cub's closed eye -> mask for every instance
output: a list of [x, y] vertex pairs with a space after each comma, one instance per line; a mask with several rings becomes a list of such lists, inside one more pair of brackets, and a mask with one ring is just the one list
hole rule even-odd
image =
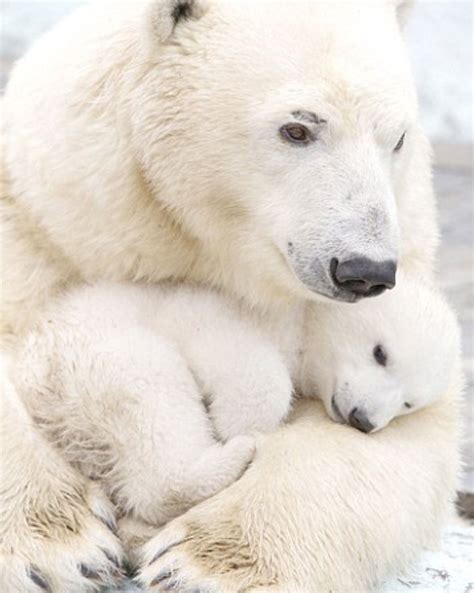
[[404, 132], [400, 138], [397, 144], [394, 149], [394, 152], [396, 152], [400, 151], [404, 144], [405, 139], [406, 135], [406, 132]]
[[314, 141], [315, 139], [312, 133], [305, 125], [297, 123], [290, 123], [286, 124], [280, 128], [280, 136], [286, 141], [294, 144], [305, 145], [310, 143]]
[[388, 356], [385, 350], [382, 345], [377, 345], [373, 350], [373, 356], [376, 362], [380, 365], [385, 367], [387, 365], [388, 357]]
[[411, 409], [413, 407], [411, 403], [405, 402], [404, 405], [406, 408]]

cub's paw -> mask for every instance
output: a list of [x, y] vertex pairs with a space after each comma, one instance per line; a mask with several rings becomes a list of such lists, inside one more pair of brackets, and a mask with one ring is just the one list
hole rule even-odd
[[269, 574], [268, 565], [262, 566], [245, 537], [239, 525], [239, 513], [236, 507], [219, 508], [215, 503], [215, 499], [211, 499], [171, 522], [152, 539], [143, 546], [141, 555], [142, 561], [137, 580], [149, 593], [169, 592], [176, 593], [234, 593], [260, 591], [274, 592], [275, 575]]
[[0, 582], [4, 593], [90, 593], [99, 590], [102, 586], [115, 585], [122, 580], [124, 573], [122, 568], [123, 554], [120, 542], [116, 534], [116, 524], [112, 505], [95, 484], [91, 482], [83, 492], [71, 490], [55, 501], [50, 499], [40, 508], [22, 509], [21, 515], [17, 513], [0, 547]]

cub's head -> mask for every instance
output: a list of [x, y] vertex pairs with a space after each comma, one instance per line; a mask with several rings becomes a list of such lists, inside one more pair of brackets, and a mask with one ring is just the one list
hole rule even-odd
[[148, 66], [131, 99], [134, 146], [149, 187], [178, 225], [205, 245], [205, 250], [219, 269], [216, 279], [242, 292], [269, 290], [283, 294], [317, 295], [350, 303], [393, 287], [400, 249], [400, 223], [397, 184], [402, 179], [418, 136], [415, 93], [399, 28], [408, 2], [401, 0], [384, 0], [378, 3], [251, 0], [161, 0], [151, 4], [148, 14]]
[[309, 344], [304, 369], [304, 389], [307, 395], [319, 396], [324, 402], [327, 412], [334, 420], [349, 424], [365, 433], [380, 430], [395, 417], [413, 412], [432, 403], [444, 394], [448, 388], [459, 356], [460, 342], [458, 326], [452, 311], [441, 296], [430, 289], [401, 277], [395, 289], [370, 303], [366, 301], [350, 307], [343, 307], [325, 304], [314, 307]]

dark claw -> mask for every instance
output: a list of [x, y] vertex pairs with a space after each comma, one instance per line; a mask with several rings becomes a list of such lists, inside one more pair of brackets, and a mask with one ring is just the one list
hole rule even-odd
[[185, 540], [179, 540], [165, 547], [160, 549], [155, 555], [149, 563], [149, 565], [153, 564], [158, 559], [165, 554], [171, 549], [177, 545], [179, 545], [183, 541]]
[[106, 557], [109, 561], [111, 563], [117, 568], [121, 570], [122, 570], [122, 561], [109, 551], [103, 548], [101, 548], [102, 551]]
[[[114, 581], [118, 581], [124, 579], [126, 575], [124, 570], [117, 563], [116, 565], [117, 560], [115, 559], [114, 563], [114, 568], [109, 572], [103, 573], [96, 569], [91, 568], [83, 564], [81, 564], [79, 568], [81, 573], [84, 577], [92, 580], [103, 581], [108, 581], [112, 576]], [[112, 556], [110, 559], [112, 560]]]
[[164, 591], [167, 591], [178, 590], [179, 584], [180, 584], [178, 580], [174, 578], [169, 578], [171, 579], [164, 580], [162, 583], [160, 588]]
[[126, 572], [124, 570], [117, 568], [115, 568], [112, 572], [112, 576], [114, 580], [114, 581], [119, 582], [125, 579], [127, 576]]
[[40, 588], [48, 593], [52, 593], [49, 585], [39, 570], [36, 566], [31, 566], [29, 572], [29, 576], [32, 581]]
[[138, 576], [139, 572], [139, 566], [133, 565], [129, 560], [125, 559], [123, 566], [123, 569], [127, 577], [133, 580], [134, 579]]
[[173, 571], [172, 571], [168, 569], [164, 569], [156, 576], [150, 584], [150, 586], [154, 586], [162, 582], [163, 581], [170, 579], [173, 575]]
[[99, 520], [116, 536], [118, 535], [118, 529], [117, 524], [114, 519], [104, 517], [100, 515], [96, 514], [94, 516]]
[[177, 579], [170, 579], [168, 582], [164, 581], [159, 589], [164, 592], [171, 591], [175, 591], [178, 593], [209, 593], [209, 589], [203, 589], [199, 587], [195, 587], [189, 588], [185, 586], [183, 589], [183, 584]]
[[79, 569], [82, 575], [86, 578], [93, 579], [97, 579], [97, 580], [102, 578], [102, 575], [96, 570], [83, 564], [79, 565]]

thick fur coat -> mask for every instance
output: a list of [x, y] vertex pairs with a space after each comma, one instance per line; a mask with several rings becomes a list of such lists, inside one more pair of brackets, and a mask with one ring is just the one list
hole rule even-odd
[[[399, 0], [338, 3], [211, 0], [152, 0], [141, 3], [99, 3], [82, 9], [38, 42], [14, 70], [3, 101], [2, 242], [1, 320], [4, 349], [0, 438], [3, 456], [0, 501], [0, 580], [7, 593], [34, 593], [47, 587], [55, 593], [85, 593], [116, 577], [122, 554], [109, 504], [93, 484], [38, 432], [9, 374], [7, 357], [50, 300], [70, 286], [101, 280], [129, 282], [193, 281], [239, 297], [246, 305], [275, 315], [303, 299], [351, 300], [352, 295], [335, 286], [330, 265], [355, 253], [376, 262], [391, 261], [422, 283], [431, 285], [438, 236], [430, 175], [430, 150], [418, 125], [416, 99], [400, 30], [409, 3]], [[456, 399], [461, 385], [455, 375], [444, 397], [434, 406], [396, 421], [371, 438], [333, 423], [315, 401], [296, 406], [290, 425], [263, 440], [250, 470], [236, 483], [174, 521], [147, 544], [142, 559], [142, 579], [158, 592], [159, 576], [174, 566], [179, 590], [294, 592], [365, 590], [378, 585], [388, 574], [402, 569], [436, 535], [453, 496], [459, 466]], [[308, 141], [298, 146], [287, 133], [296, 127]]]

